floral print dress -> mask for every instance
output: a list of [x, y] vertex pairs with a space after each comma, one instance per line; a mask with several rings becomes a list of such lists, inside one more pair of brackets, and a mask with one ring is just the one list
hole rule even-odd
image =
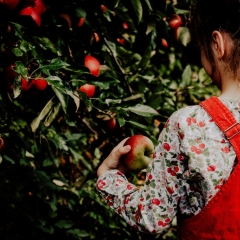
[[[204, 109], [201, 106], [197, 105], [183, 108], [177, 111], [168, 119], [163, 130], [160, 135], [158, 144], [155, 149], [154, 157], [147, 169], [146, 180], [145, 185], [139, 188], [128, 182], [124, 174], [116, 170], [111, 170], [106, 172], [100, 176], [97, 182], [97, 189], [107, 202], [108, 206], [112, 208], [132, 226], [138, 230], [153, 233], [160, 233], [168, 228], [177, 213], [187, 217], [198, 214], [211, 198], [213, 198], [228, 178], [234, 168], [236, 161], [236, 155], [232, 147], [221, 131]], [[233, 114], [238, 122], [240, 122], [240, 101], [236, 102], [226, 99], [219, 98], [228, 108]]]

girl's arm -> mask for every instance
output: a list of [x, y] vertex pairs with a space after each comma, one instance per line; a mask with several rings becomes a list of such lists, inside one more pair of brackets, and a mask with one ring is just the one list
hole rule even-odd
[[[179, 133], [177, 125], [172, 118], [166, 125], [159, 138], [159, 143], [155, 149], [155, 154], [154, 158], [148, 166], [145, 185], [139, 189], [134, 185], [128, 182], [125, 176], [122, 172], [123, 168], [115, 169], [111, 168], [113, 165], [118, 166], [120, 156], [131, 149], [122, 147], [124, 143], [118, 145], [100, 167], [98, 173], [100, 176], [97, 182], [97, 189], [106, 200], [108, 205], [126, 220], [128, 224], [129, 224], [141, 231], [155, 233], [159, 233], [166, 229], [170, 224], [177, 212], [181, 183], [179, 179], [183, 171], [183, 155], [180, 151], [180, 145], [181, 137], [179, 137]], [[115, 163], [110, 166], [111, 162]]]

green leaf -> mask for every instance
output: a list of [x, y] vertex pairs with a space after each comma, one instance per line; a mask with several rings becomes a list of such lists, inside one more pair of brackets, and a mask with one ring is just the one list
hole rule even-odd
[[74, 224], [74, 222], [70, 220], [60, 220], [54, 224], [56, 225], [54, 226], [60, 227], [58, 228], [64, 229], [71, 228]]
[[59, 58], [55, 58], [51, 60], [49, 64], [40, 66], [40, 68], [46, 68], [52, 70], [57, 70], [61, 68], [69, 66], [69, 64], [63, 61]]
[[147, 5], [149, 9], [149, 10], [154, 11], [152, 9], [151, 2], [150, 4], [149, 0], [144, 0]]
[[15, 47], [15, 48], [12, 49], [12, 50], [15, 55], [15, 56], [19, 57], [23, 55], [22, 51], [21, 50], [21, 49]]
[[73, 236], [77, 238], [86, 237], [90, 236], [88, 235], [90, 234], [85, 231], [86, 230], [75, 229], [71, 229], [67, 231], [67, 233], [72, 235]]
[[27, 79], [28, 77], [27, 78], [28, 71], [27, 69], [22, 62], [18, 61], [15, 62], [16, 66], [12, 69], [17, 73], [20, 74], [23, 78]]
[[135, 11], [136, 17], [137, 15], [138, 23], [141, 21], [143, 12], [142, 5], [140, 0], [131, 0], [131, 2]]
[[52, 88], [59, 100], [62, 106], [64, 113], [67, 114], [67, 109], [69, 98], [69, 96], [65, 94], [64, 94], [58, 89], [54, 86]]
[[21, 76], [19, 75], [15, 78], [14, 82], [13, 87], [14, 98], [16, 98], [20, 95], [21, 91], [21, 87], [22, 83]]
[[48, 114], [44, 122], [44, 125], [47, 127], [51, 126], [50, 125], [56, 118], [59, 114], [61, 107], [61, 103], [58, 104], [54, 106], [53, 107]]
[[42, 110], [37, 118], [36, 118], [32, 121], [31, 126], [32, 132], [35, 132], [39, 126], [41, 121], [45, 118], [48, 113], [50, 112], [54, 105], [53, 98], [52, 99], [51, 98]]
[[138, 115], [146, 117], [152, 117], [158, 115], [159, 115], [157, 111], [154, 109], [146, 105], [138, 104], [132, 107], [124, 108], [123, 109], [125, 110], [130, 111]]
[[87, 15], [85, 10], [81, 9], [83, 8], [78, 7], [75, 12], [76, 17], [81, 18], [86, 18], [86, 14]]
[[54, 53], [57, 53], [57, 49], [53, 43], [46, 37], [42, 37], [44, 38], [39, 38], [37, 39], [40, 46], [41, 47], [46, 50], [49, 50]]
[[191, 39], [191, 37], [189, 29], [186, 27], [180, 27], [178, 28], [179, 34], [179, 39], [181, 43], [185, 46], [187, 46]]
[[153, 131], [153, 127], [149, 127], [147, 126], [134, 121], [125, 121], [136, 127], [142, 130], [144, 130]]
[[192, 72], [191, 67], [190, 65], [187, 65], [182, 74], [182, 80], [181, 85], [182, 87], [187, 86], [191, 83]]

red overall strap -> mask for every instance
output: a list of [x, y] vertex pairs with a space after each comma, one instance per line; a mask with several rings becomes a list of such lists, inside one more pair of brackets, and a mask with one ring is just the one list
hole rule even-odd
[[214, 96], [200, 103], [200, 104], [207, 112], [222, 131], [230, 142], [234, 149], [239, 160], [240, 158], [240, 123], [237, 122], [233, 115], [229, 110], [218, 98]]
[[[178, 218], [178, 223], [179, 239], [184, 240], [240, 240], [240, 164], [239, 162], [226, 182], [217, 193], [200, 212], [196, 215], [187, 219], [182, 219], [180, 215]], [[226, 106], [216, 97], [212, 97], [200, 103], [200, 104], [207, 112], [224, 133], [226, 137], [230, 142], [234, 149], [240, 162], [240, 124], [236, 122], [235, 118]]]

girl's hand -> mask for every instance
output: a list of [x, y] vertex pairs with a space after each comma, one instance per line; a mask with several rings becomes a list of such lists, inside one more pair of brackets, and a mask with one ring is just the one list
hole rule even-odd
[[99, 167], [97, 171], [97, 176], [99, 177], [105, 172], [109, 170], [117, 169], [123, 173], [127, 172], [126, 171], [120, 162], [120, 160], [121, 156], [127, 153], [131, 150], [131, 146], [129, 145], [124, 146], [124, 144], [128, 138], [126, 138], [120, 142], [111, 152], [109, 155], [102, 163]]

